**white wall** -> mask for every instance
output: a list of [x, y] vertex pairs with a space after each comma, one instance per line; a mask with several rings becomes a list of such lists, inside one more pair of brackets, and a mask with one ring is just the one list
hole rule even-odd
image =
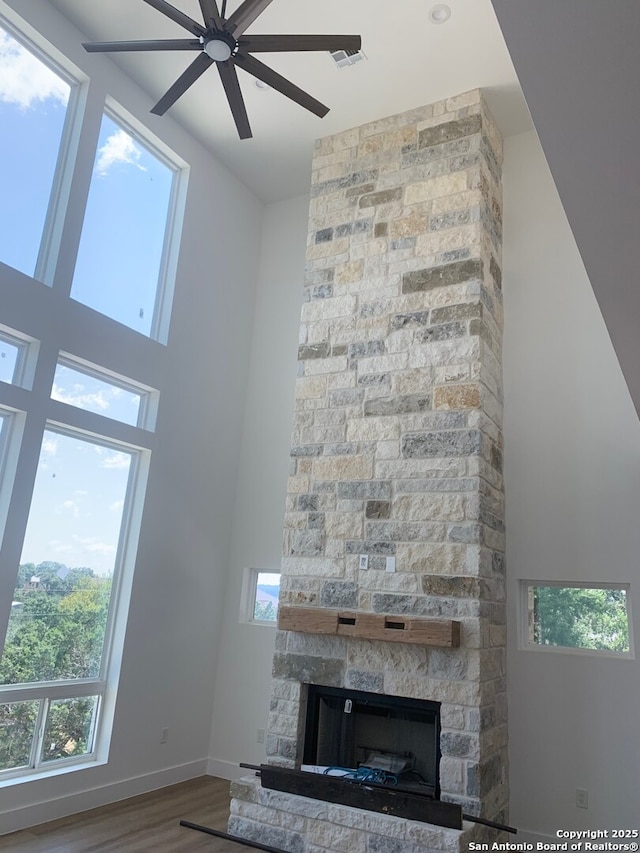
[[[508, 666], [511, 798], [511, 822], [524, 830], [551, 835], [561, 828], [630, 828], [636, 824], [640, 785], [640, 747], [636, 717], [640, 702], [640, 665], [637, 661], [517, 650], [516, 625], [517, 579], [630, 582], [636, 626], [640, 621], [640, 523], [640, 426], [600, 313], [535, 134], [529, 133], [506, 140], [504, 180], [504, 295], [505, 313], [504, 368], [505, 405], [504, 412], [509, 640]], [[589, 810], [575, 807], [575, 788], [589, 790]], [[611, 269], [612, 287], [617, 272]]]
[[[504, 179], [505, 203], [504, 286], [506, 316], [504, 350], [505, 406], [505, 458], [509, 592], [509, 653], [511, 822], [522, 830], [543, 836], [565, 827], [592, 828], [631, 825], [640, 784], [640, 758], [634, 715], [640, 704], [640, 675], [637, 661], [516, 651], [516, 579], [631, 581], [634, 611], [640, 606], [640, 526], [634, 516], [640, 503], [640, 426], [535, 135], [531, 133], [506, 140]], [[304, 249], [306, 199], [268, 208], [242, 457], [242, 465], [220, 661], [216, 682], [210, 768], [221, 776], [238, 776], [237, 761], [260, 762], [263, 751], [255, 744], [256, 729], [264, 726], [268, 704], [272, 642], [267, 629], [238, 624], [241, 570], [244, 565], [275, 567], [279, 563], [282, 507], [287, 468], [300, 285], [298, 268]], [[575, 807], [575, 788], [589, 790], [589, 810]]]
[[243, 568], [250, 567], [279, 571], [292, 424], [299, 321], [303, 290], [305, 254], [309, 202], [307, 197], [271, 204], [265, 211], [261, 259], [252, 342], [251, 368], [245, 413], [237, 499], [224, 610], [223, 636], [214, 693], [210, 772], [230, 779], [245, 774], [237, 768], [238, 762], [259, 763], [264, 759], [264, 747], [256, 742], [257, 730], [266, 728], [269, 706], [272, 659], [274, 648], [275, 628], [239, 622], [239, 613]]
[[[229, 550], [249, 357], [262, 224], [262, 204], [167, 116], [159, 119], [148, 115], [153, 101], [122, 75], [107, 57], [87, 55], [80, 46], [82, 39], [48, 4], [13, 0], [11, 6], [92, 77], [90, 99], [99, 122], [100, 102], [106, 90], [190, 165], [191, 169], [169, 342], [141, 367], [144, 381], [161, 390], [158, 423], [131, 602], [109, 764], [58, 777], [3, 787], [0, 796], [0, 833], [204, 772], [209, 750], [213, 688]], [[115, 370], [133, 335], [125, 329], [117, 352], [104, 354]], [[92, 331], [90, 321], [86, 328], [75, 329], [77, 346]], [[161, 728], [169, 727], [169, 743], [160, 745]], [[4, 303], [3, 322], [9, 322], [13, 306]], [[92, 312], [78, 305], [78, 315]]]

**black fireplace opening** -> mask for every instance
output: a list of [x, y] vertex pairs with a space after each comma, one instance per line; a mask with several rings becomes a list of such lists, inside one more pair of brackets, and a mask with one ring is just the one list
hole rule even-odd
[[439, 799], [440, 725], [440, 702], [414, 699], [308, 684], [307, 704], [302, 769], [332, 775], [345, 771], [345, 778], [384, 785]]

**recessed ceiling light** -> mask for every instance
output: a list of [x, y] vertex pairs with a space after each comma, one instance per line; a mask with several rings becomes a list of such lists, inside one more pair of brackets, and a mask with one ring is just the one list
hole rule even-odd
[[255, 79], [255, 85], [258, 89], [263, 90], [268, 90], [272, 88], [265, 82], [259, 79]]
[[451, 16], [451, 8], [445, 4], [437, 4], [430, 9], [429, 16], [430, 21], [435, 24], [442, 24], [449, 20]]

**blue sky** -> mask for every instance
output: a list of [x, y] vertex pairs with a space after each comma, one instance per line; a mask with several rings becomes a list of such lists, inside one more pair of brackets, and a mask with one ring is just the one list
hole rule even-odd
[[151, 330], [173, 172], [105, 114], [102, 122], [93, 176], [71, 293], [72, 297], [126, 325], [148, 335]]
[[[150, 334], [173, 176], [173, 171], [105, 114], [102, 123], [71, 294], [74, 299], [144, 334]], [[0, 261], [27, 274], [34, 273], [71, 92], [70, 85], [0, 28], [0, 170], [2, 194], [13, 203], [0, 205]], [[48, 430], [44, 436], [21, 562], [53, 560], [71, 566], [89, 566], [102, 576], [113, 571], [131, 458], [130, 454]], [[52, 389], [52, 398], [135, 425], [141, 398], [130, 391], [59, 364]], [[0, 341], [0, 381], [12, 382], [16, 351], [10, 343]]]
[[12, 205], [0, 205], [0, 260], [31, 276], [34, 271], [51, 188], [70, 89], [68, 85], [29, 53], [0, 28], [0, 171], [3, 197], [12, 199]]
[[113, 572], [131, 456], [118, 450], [50, 431], [45, 431], [21, 562], [39, 562], [50, 559], [70, 567], [87, 566], [104, 576]]

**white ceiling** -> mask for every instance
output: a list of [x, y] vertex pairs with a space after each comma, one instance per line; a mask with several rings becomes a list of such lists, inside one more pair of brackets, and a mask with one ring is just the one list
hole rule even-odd
[[[361, 34], [366, 61], [339, 70], [328, 53], [264, 54], [258, 58], [331, 108], [322, 120], [274, 90], [259, 90], [249, 74], [238, 72], [254, 138], [240, 141], [215, 68], [210, 68], [168, 112], [266, 203], [307, 193], [314, 139], [479, 87], [483, 88], [504, 136], [530, 129], [529, 115], [490, 0], [448, 0], [453, 14], [446, 24], [431, 24], [428, 13], [437, 0], [274, 0], [246, 32], [251, 33]], [[189, 33], [141, 0], [49, 0], [91, 40], [106, 40], [191, 37]], [[194, 58], [194, 53], [148, 52], [132, 54], [111, 54], [113, 59], [149, 94], [150, 109]], [[202, 22], [198, 0], [174, 0], [173, 5]], [[240, 5], [240, 0], [229, 0], [227, 16]]]

